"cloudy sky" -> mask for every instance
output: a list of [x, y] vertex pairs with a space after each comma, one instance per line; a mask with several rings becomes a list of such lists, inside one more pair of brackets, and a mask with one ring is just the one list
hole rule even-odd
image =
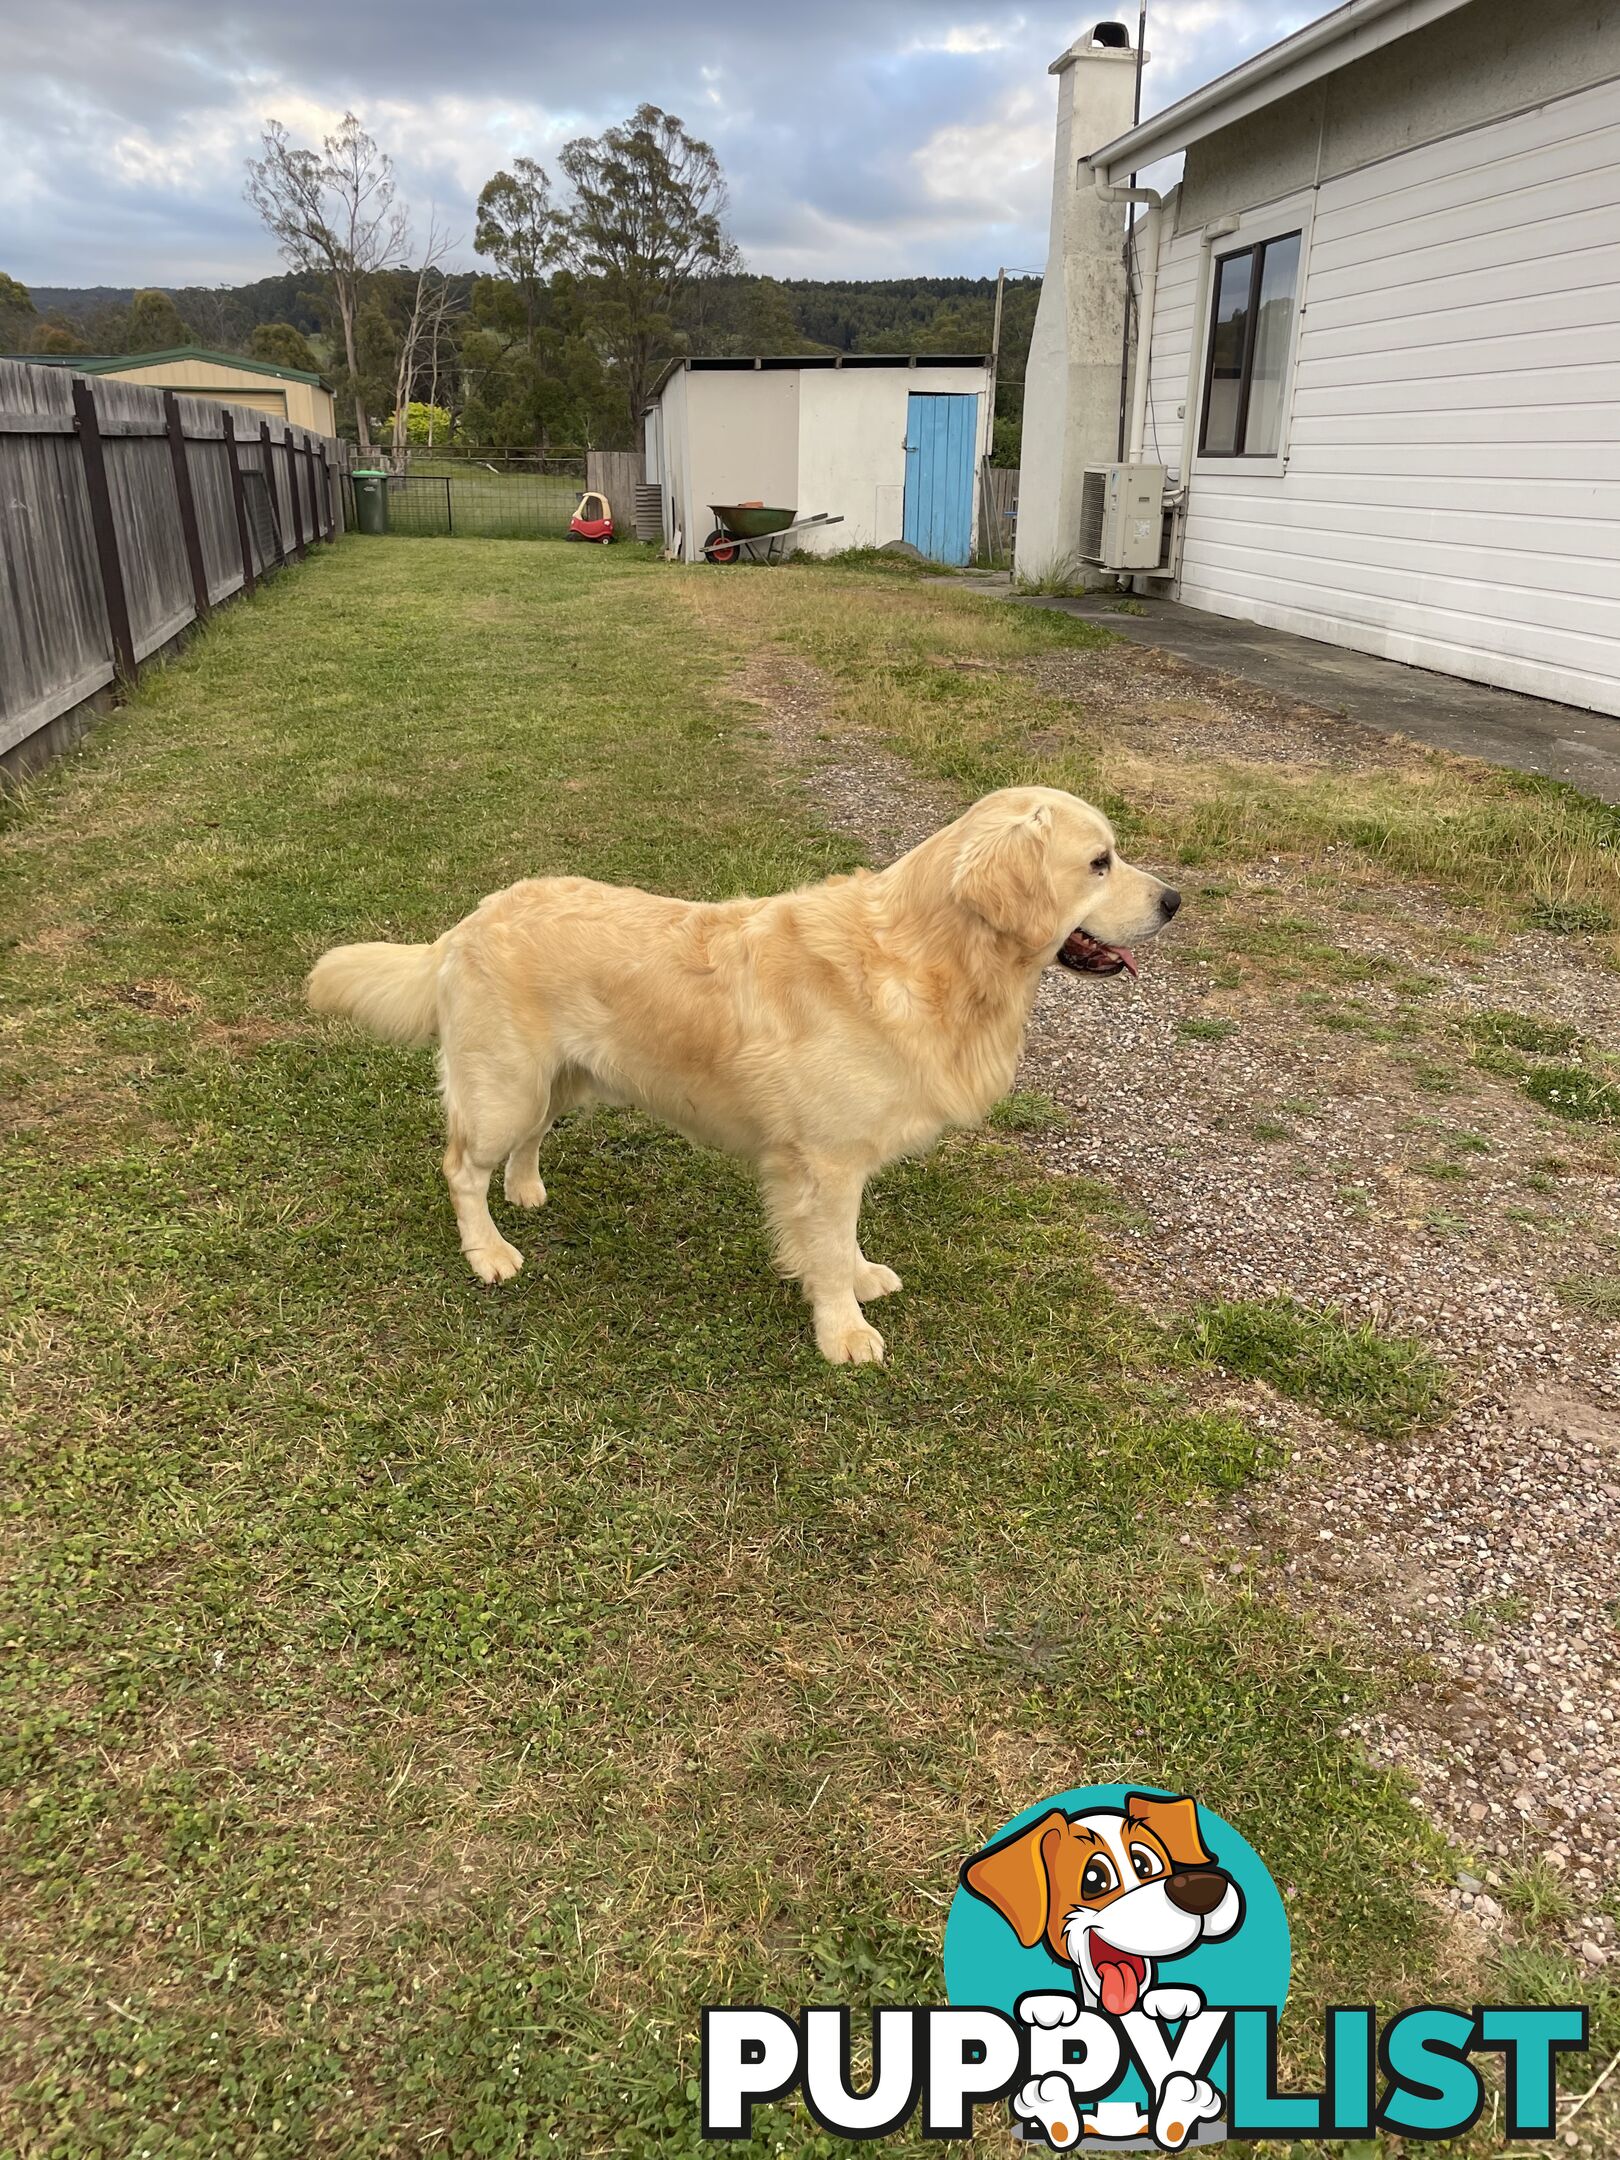
[[[941, 0], [587, 0], [466, 0], [454, 7], [414, 0], [278, 0], [248, 9], [215, 0], [54, 0], [11, 15], [0, 87], [0, 268], [34, 285], [204, 284], [266, 275], [282, 266], [241, 196], [242, 166], [270, 115], [312, 143], [351, 105], [395, 159], [403, 191], [423, 223], [430, 203], [463, 235], [482, 181], [518, 152], [551, 162], [559, 143], [617, 120], [645, 98], [677, 113], [714, 143], [732, 185], [732, 226], [751, 268], [791, 277], [974, 273], [1039, 264], [1044, 253], [1055, 88], [1046, 64], [1108, 10], [1040, 4], [980, 11]], [[1322, 10], [1281, 0], [1150, 0], [1145, 110], [1158, 109]]]

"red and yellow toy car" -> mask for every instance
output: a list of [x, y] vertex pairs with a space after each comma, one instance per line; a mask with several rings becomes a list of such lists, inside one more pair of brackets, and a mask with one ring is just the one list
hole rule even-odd
[[614, 539], [614, 529], [609, 505], [605, 495], [588, 491], [583, 494], [571, 519], [568, 536], [569, 540], [609, 543]]

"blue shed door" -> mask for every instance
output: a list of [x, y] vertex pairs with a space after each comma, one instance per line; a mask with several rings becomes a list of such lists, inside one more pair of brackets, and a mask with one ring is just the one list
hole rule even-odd
[[910, 394], [908, 402], [903, 537], [926, 557], [949, 564], [966, 565], [972, 552], [972, 506], [978, 407], [978, 394]]

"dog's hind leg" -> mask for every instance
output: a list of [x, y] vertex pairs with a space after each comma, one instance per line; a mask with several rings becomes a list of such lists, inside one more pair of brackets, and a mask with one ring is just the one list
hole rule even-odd
[[774, 1160], [761, 1165], [761, 1184], [782, 1271], [798, 1278], [812, 1307], [817, 1345], [825, 1358], [834, 1363], [878, 1363], [883, 1357], [883, 1338], [862, 1316], [856, 1292], [858, 1253], [856, 1230], [866, 1172], [844, 1165], [801, 1157]]
[[505, 1196], [514, 1205], [538, 1209], [546, 1203], [546, 1189], [539, 1170], [539, 1149], [558, 1117], [588, 1096], [588, 1085], [572, 1068], [565, 1068], [554, 1077], [545, 1114], [532, 1131], [525, 1134], [507, 1155], [503, 1181]]
[[441, 1084], [446, 1113], [447, 1145], [442, 1165], [456, 1217], [461, 1246], [474, 1273], [485, 1283], [505, 1282], [522, 1267], [522, 1254], [500, 1232], [489, 1212], [489, 1182], [497, 1165], [522, 1150], [550, 1121], [550, 1078], [534, 1049], [513, 1031], [491, 1026], [487, 1006], [480, 1015], [477, 1037], [460, 1025], [459, 998], [448, 998], [441, 1042]]
[[857, 1246], [854, 1286], [856, 1298], [863, 1303], [900, 1291], [903, 1287], [902, 1280], [896, 1272], [882, 1264], [871, 1262]]
[[497, 1283], [513, 1277], [523, 1265], [523, 1254], [502, 1236], [489, 1211], [488, 1194], [490, 1180], [502, 1151], [500, 1146], [482, 1146], [476, 1133], [452, 1119], [443, 1164], [457, 1223], [462, 1250], [475, 1274], [485, 1283]]
[[507, 1201], [529, 1209], [544, 1206], [547, 1196], [545, 1186], [539, 1170], [539, 1148], [551, 1126], [552, 1120], [549, 1116], [537, 1129], [523, 1137], [507, 1156], [504, 1170], [503, 1187]]

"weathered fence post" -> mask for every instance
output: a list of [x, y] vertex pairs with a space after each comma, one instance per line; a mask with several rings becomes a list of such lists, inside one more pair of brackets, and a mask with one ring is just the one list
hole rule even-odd
[[101, 434], [93, 387], [88, 379], [75, 374], [72, 385], [73, 404], [115, 666], [119, 675], [132, 684], [138, 675], [127, 595], [119, 552]]
[[251, 595], [256, 586], [251, 540], [246, 511], [244, 490], [237, 452], [234, 421], [229, 408], [222, 410], [222, 430], [243, 569], [243, 589]]
[[166, 431], [171, 455], [182, 534], [198, 620], [206, 618], [210, 611], [206, 572], [185, 437], [176, 392], [167, 389], [163, 394]]
[[284, 544], [276, 489], [272, 442], [268, 420], [263, 420], [259, 429], [262, 465], [266, 481], [266, 490], [274, 540], [276, 562], [282, 565], [286, 559], [286, 548]]
[[299, 449], [290, 426], [283, 439], [286, 457], [292, 508], [292, 529], [297, 557], [301, 559], [307, 554], [299, 475]]
[[444, 479], [446, 504], [447, 532], [452, 535], [454, 530], [453, 523], [452, 494], [451, 479], [447, 474]]

